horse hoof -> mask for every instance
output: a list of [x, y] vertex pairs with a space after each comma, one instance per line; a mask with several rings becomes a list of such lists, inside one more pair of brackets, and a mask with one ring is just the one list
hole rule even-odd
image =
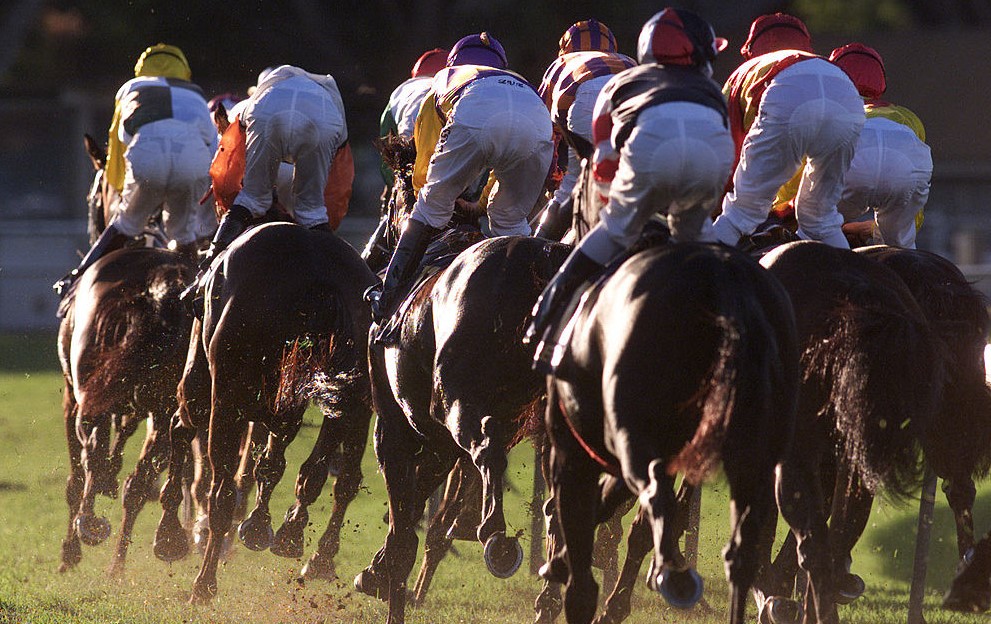
[[183, 531], [171, 532], [160, 530], [156, 532], [156, 536], [154, 541], [153, 550], [156, 557], [164, 562], [171, 563], [178, 561], [186, 557], [189, 551], [189, 544], [186, 535]]
[[538, 574], [541, 578], [550, 583], [554, 583], [563, 584], [567, 583], [569, 576], [569, 571], [566, 562], [562, 559], [557, 557], [553, 557], [540, 567]]
[[202, 586], [199, 584], [194, 584], [194, 588], [189, 600], [189, 604], [200, 606], [209, 605], [218, 592], [215, 584], [211, 586]]
[[504, 579], [512, 576], [521, 566], [523, 559], [523, 551], [516, 537], [509, 538], [503, 532], [498, 532], [489, 537], [484, 546], [484, 560], [489, 571], [495, 577]]
[[664, 566], [661, 572], [654, 581], [656, 590], [671, 606], [681, 609], [689, 609], [695, 606], [702, 597], [704, 586], [701, 578], [694, 569], [689, 568], [683, 571], [677, 571], [668, 566]]
[[337, 579], [335, 568], [332, 560], [322, 556], [318, 553], [315, 553], [302, 568], [301, 575], [304, 579], [309, 580], [317, 579], [329, 581], [333, 581]]
[[82, 543], [88, 546], [95, 546], [100, 544], [106, 540], [111, 534], [111, 526], [108, 520], [104, 517], [99, 517], [88, 515], [79, 515], [75, 520], [75, 529]]
[[387, 600], [387, 588], [382, 587], [382, 581], [370, 568], [366, 568], [355, 577], [354, 582], [355, 589], [359, 592], [378, 599], [383, 600]]
[[858, 575], [849, 573], [845, 573], [838, 578], [836, 593], [836, 603], [840, 605], [846, 605], [851, 603], [862, 596], [866, 589], [866, 585], [863, 579]]
[[803, 610], [798, 602], [788, 599], [776, 596], [768, 596], [761, 608], [758, 620], [760, 624], [800, 624], [803, 618]]
[[76, 538], [71, 540], [63, 541], [61, 551], [61, 563], [58, 569], [58, 573], [63, 573], [75, 567], [79, 564], [82, 558], [82, 552], [80, 544]]
[[269, 523], [263, 523], [262, 527], [257, 527], [258, 521], [252, 522], [251, 517], [240, 524], [238, 530], [238, 535], [242, 542], [249, 550], [256, 551], [263, 551], [269, 549], [274, 539], [274, 532]]
[[273, 554], [281, 557], [297, 559], [302, 557], [304, 553], [304, 549], [302, 537], [298, 531], [287, 531], [284, 524], [277, 533], [270, 549]]

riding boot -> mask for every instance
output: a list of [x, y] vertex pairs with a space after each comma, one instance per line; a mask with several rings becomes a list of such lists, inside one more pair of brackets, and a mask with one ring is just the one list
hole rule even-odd
[[78, 278], [88, 268], [107, 253], [122, 247], [130, 238], [119, 231], [112, 221], [101, 234], [84, 257], [78, 267], [74, 269], [64, 276], [53, 285], [53, 290], [61, 297], [68, 293], [69, 288]]
[[185, 288], [179, 296], [180, 300], [187, 302], [192, 306], [196, 294], [200, 289], [201, 284], [215, 258], [231, 244], [239, 235], [245, 231], [252, 218], [250, 211], [245, 207], [235, 204], [222, 218], [209, 248], [200, 261], [198, 273], [191, 284]]
[[554, 241], [560, 241], [570, 227], [570, 218], [572, 215], [572, 201], [570, 197], [562, 204], [554, 200], [549, 201], [544, 210], [542, 211], [539, 223], [532, 236], [543, 238]]
[[389, 264], [380, 290], [374, 287], [366, 293], [366, 300], [370, 302], [373, 318], [380, 323], [391, 313], [394, 302], [400, 298], [402, 288], [416, 272], [427, 248], [433, 238], [440, 230], [410, 217], [398, 242]]
[[235, 204], [222, 218], [217, 231], [206, 254], [200, 264], [200, 270], [206, 270], [212, 264], [213, 260], [235, 240], [239, 235], [245, 231], [252, 218], [250, 211], [245, 207]]
[[603, 270], [603, 266], [583, 253], [580, 249], [575, 249], [544, 289], [533, 308], [533, 319], [527, 329], [524, 338], [526, 344], [543, 338], [546, 332], [558, 319], [564, 308], [578, 289], [590, 278]]
[[328, 222], [324, 222], [308, 227], [312, 231], [320, 231], [333, 233], [333, 230]]

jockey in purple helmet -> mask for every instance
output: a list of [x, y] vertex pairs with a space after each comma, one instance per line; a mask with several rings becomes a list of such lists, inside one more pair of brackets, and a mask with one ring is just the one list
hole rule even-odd
[[436, 73], [431, 90], [421, 107], [414, 130], [417, 154], [413, 181], [417, 199], [389, 265], [381, 291], [370, 291], [373, 314], [379, 322], [392, 311], [404, 284], [415, 272], [432, 237], [446, 227], [454, 212], [455, 201], [487, 168], [498, 183], [487, 203], [487, 214], [491, 232], [495, 235], [529, 235], [528, 214], [540, 196], [553, 153], [551, 122], [546, 108], [533, 87], [522, 77], [506, 69], [508, 62], [502, 45], [487, 32], [461, 38], [450, 51], [446, 68]]

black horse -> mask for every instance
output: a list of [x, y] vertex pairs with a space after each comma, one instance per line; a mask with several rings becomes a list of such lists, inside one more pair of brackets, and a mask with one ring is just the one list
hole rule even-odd
[[[787, 456], [794, 423], [799, 381], [798, 354], [794, 318], [788, 296], [777, 282], [752, 259], [738, 251], [714, 245], [686, 243], [650, 248], [625, 261], [603, 284], [590, 292], [562, 342], [568, 349], [548, 384], [547, 429], [553, 445], [550, 478], [563, 544], [541, 572], [547, 580], [566, 581], [565, 611], [569, 622], [591, 622], [595, 612], [598, 587], [590, 572], [594, 526], [632, 491], [645, 509], [653, 535], [654, 556], [647, 582], [675, 606], [688, 608], [701, 598], [701, 578], [685, 564], [676, 544], [674, 479], [679, 472], [696, 484], [722, 462], [731, 488], [733, 534], [725, 555], [732, 592], [732, 622], [743, 622], [747, 591], [757, 575], [757, 550], [761, 528], [774, 513], [775, 469]], [[599, 476], [603, 471], [611, 476], [600, 485]], [[808, 530], [807, 525], [795, 522], [795, 530]]]
[[[276, 554], [295, 557], [302, 555], [304, 530], [308, 522], [307, 507], [314, 502], [326, 480], [332, 452], [343, 444], [343, 453], [334, 490], [334, 510], [318, 550], [307, 564], [306, 574], [331, 577], [345, 510], [357, 493], [362, 476], [360, 470], [371, 414], [366, 357], [370, 314], [361, 294], [376, 280], [355, 250], [331, 232], [312, 231], [286, 222], [259, 226], [239, 238], [214, 265], [206, 280], [204, 317], [191, 339], [185, 370], [179, 386], [180, 407], [173, 421], [169, 477], [162, 492], [163, 516], [156, 535], [155, 555], [173, 562], [188, 553], [188, 542], [176, 516], [181, 501], [180, 480], [193, 434], [209, 432], [208, 454], [213, 471], [208, 510], [210, 531], [203, 565], [194, 584], [192, 601], [204, 602], [217, 593], [216, 574], [223, 539], [231, 527], [235, 502], [234, 477], [238, 464], [241, 436], [249, 420], [269, 431], [269, 446], [256, 465], [255, 476], [259, 489], [256, 507], [240, 527], [241, 537], [251, 549], [272, 548]], [[316, 400], [325, 415], [315, 448], [301, 469], [297, 485], [297, 500], [278, 533], [273, 536], [267, 502], [285, 469], [284, 449], [295, 437], [310, 399]]]
[[[832, 553], [818, 563], [804, 560], [801, 565], [813, 579], [817, 573], [833, 582], [821, 593], [807, 592], [804, 611], [827, 623], [837, 621], [835, 604], [849, 590], [848, 553], [864, 528], [853, 497], [870, 495], [882, 489], [896, 499], [905, 497], [919, 482], [921, 474], [921, 446], [938, 413], [947, 372], [944, 348], [909, 289], [893, 270], [860, 254], [808, 241], [786, 244], [765, 255], [760, 262], [785, 285], [794, 305], [802, 351], [803, 379], [800, 394], [798, 422], [808, 424], [796, 428], [792, 457], [796, 468], [813, 485], [810, 513], [816, 536], [796, 535], [799, 553], [826, 548]], [[767, 572], [757, 583], [767, 622], [790, 622], [800, 618], [800, 610], [791, 598], [795, 568], [787, 565], [770, 566], [769, 551], [764, 561]], [[785, 491], [778, 496], [785, 519], [795, 499]], [[794, 541], [787, 540], [778, 561], [793, 560]], [[815, 569], [823, 561], [832, 561], [830, 570]], [[826, 519], [831, 518], [827, 544]]]

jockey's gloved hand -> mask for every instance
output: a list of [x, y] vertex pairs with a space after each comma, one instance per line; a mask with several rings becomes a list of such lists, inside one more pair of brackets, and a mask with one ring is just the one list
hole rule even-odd
[[376, 323], [380, 323], [384, 320], [386, 313], [381, 302], [383, 284], [380, 282], [365, 290], [363, 296], [364, 300], [369, 303], [372, 317]]
[[207, 252], [199, 264], [200, 272], [208, 270], [214, 259], [234, 241], [239, 235], [245, 231], [252, 218], [252, 213], [246, 208], [236, 204], [222, 217], [219, 227]]
[[556, 241], [560, 241], [571, 225], [572, 208], [573, 204], [570, 197], [562, 204], [552, 198], [541, 212], [540, 219], [534, 230], [533, 236]]

